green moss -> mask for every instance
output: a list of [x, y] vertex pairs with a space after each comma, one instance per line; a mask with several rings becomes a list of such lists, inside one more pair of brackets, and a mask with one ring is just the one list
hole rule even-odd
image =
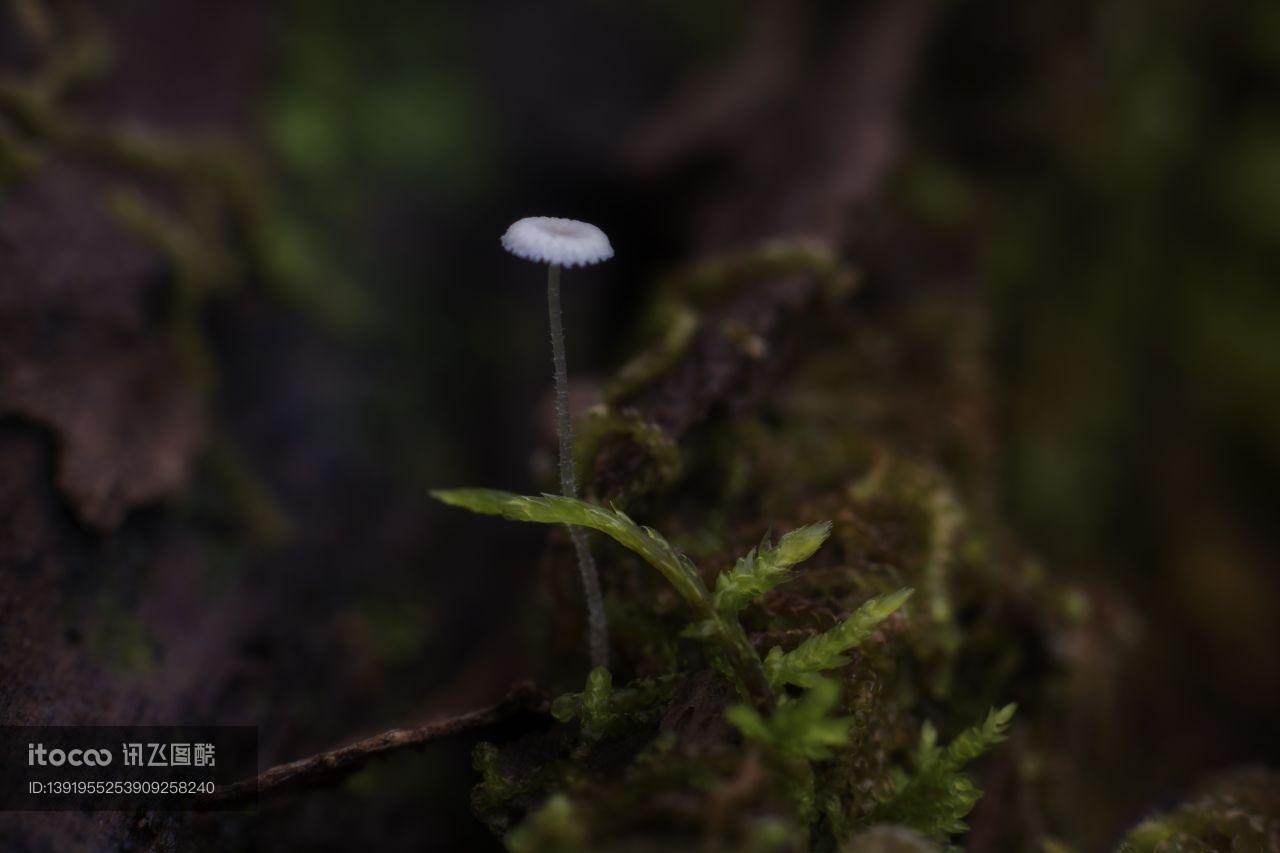
[[[605, 508], [475, 490], [438, 494], [451, 503], [520, 520], [585, 525], [608, 533], [660, 571], [652, 573], [621, 551], [600, 552], [619, 665], [593, 674], [586, 690], [556, 700], [561, 724], [530, 761], [531, 745], [511, 744], [497, 751], [510, 768], [520, 767], [519, 788], [486, 797], [484, 812], [516, 825], [550, 795], [565, 794], [590, 830], [592, 850], [624, 849], [659, 825], [672, 848], [748, 849], [751, 832], [769, 826], [771, 850], [836, 850], [843, 844], [889, 844], [899, 832], [910, 850], [956, 842], [979, 792], [965, 765], [1001, 740], [1011, 708], [966, 731], [992, 702], [1038, 695], [1047, 682], [1027, 679], [1027, 626], [1009, 618], [1015, 597], [1049, 623], [1088, 620], [1090, 608], [1054, 586], [1007, 538], [974, 485], [982, 439], [965, 421], [938, 417], [939, 399], [968, 402], [976, 392], [962, 334], [936, 313], [860, 321], [832, 315], [833, 345], [800, 366], [759, 413], [707, 422], [697, 438], [681, 445], [682, 474], [662, 492], [679, 500], [661, 501], [641, 490], [632, 505], [672, 536], [669, 540]], [[935, 728], [960, 733], [949, 745], [921, 750], [918, 734]], [[747, 687], [758, 666], [767, 691]], [[792, 531], [778, 539], [766, 534], [769, 526]], [[687, 546], [698, 562], [675, 550], [672, 541]], [[890, 820], [906, 828], [875, 830]]]
[[737, 562], [732, 570], [720, 574], [717, 578], [714, 595], [715, 606], [723, 614], [735, 616], [755, 600], [781, 584], [791, 579], [792, 569], [812, 556], [829, 536], [831, 528], [829, 521], [805, 526], [789, 532], [780, 539], [776, 546], [771, 543], [768, 537]]
[[694, 339], [699, 327], [698, 313], [687, 307], [676, 307], [660, 324], [664, 331], [656, 344], [635, 356], [620, 369], [605, 390], [605, 399], [611, 404], [619, 403], [633, 396], [646, 386], [664, 374], [678, 362]]
[[617, 410], [607, 406], [597, 406], [589, 412], [587, 417], [579, 426], [575, 449], [579, 480], [589, 484], [595, 479], [591, 471], [587, 470], [607, 444], [620, 438], [626, 439], [646, 452], [649, 464], [645, 466], [641, 475], [627, 484], [625, 490], [609, 497], [618, 505], [625, 505], [628, 499], [664, 489], [677, 481], [683, 470], [683, 459], [678, 446], [657, 425], [645, 422], [633, 408]]
[[[707, 306], [735, 289], [772, 276], [802, 273], [817, 276], [828, 299], [837, 300], [846, 296], [856, 287], [857, 277], [824, 244], [799, 241], [776, 241], [754, 250], [728, 255], [673, 273], [659, 285], [659, 294], [647, 325], [658, 342], [636, 355], [619, 370], [605, 392], [605, 398], [612, 406], [630, 399], [677, 364], [693, 342], [702, 325], [701, 312]], [[730, 323], [719, 330], [729, 341], [737, 343], [750, 358], [764, 358], [767, 354], [763, 340], [741, 324]]]
[[890, 594], [872, 599], [863, 604], [851, 615], [829, 630], [808, 639], [789, 652], [783, 652], [780, 646], [773, 646], [765, 660], [766, 674], [775, 687], [786, 685], [811, 686], [822, 683], [817, 673], [846, 665], [851, 662], [846, 653], [869, 638], [874, 630], [894, 613], [911, 597], [913, 589], [902, 589]]
[[85, 647], [94, 659], [111, 671], [126, 677], [149, 676], [159, 669], [159, 647], [154, 636], [145, 624], [112, 594], [104, 594], [102, 601], [87, 624], [85, 632]]
[[0, 128], [0, 191], [20, 182], [36, 171], [41, 166], [41, 157], [37, 150], [25, 142], [9, 134], [4, 128]]
[[[534, 498], [476, 489], [434, 492], [437, 498], [452, 505], [522, 521], [585, 526], [606, 533], [650, 562], [687, 604], [691, 620], [684, 635], [703, 641], [711, 664], [745, 701], [720, 711], [746, 739], [763, 746], [775, 794], [790, 805], [794, 819], [812, 833], [830, 832], [839, 838], [853, 827], [839, 791], [851, 789], [854, 779], [831, 780], [826, 765], [851, 745], [855, 716], [837, 713], [842, 704], [840, 682], [821, 673], [838, 671], [851, 663], [850, 651], [870, 639], [880, 625], [903, 606], [912, 591], [902, 590], [865, 601], [853, 614], [787, 650], [776, 644], [761, 662], [739, 623], [740, 613], [792, 577], [791, 567], [813, 556], [830, 532], [830, 524], [807, 525], [786, 535], [775, 546], [767, 541], [718, 578], [715, 595], [709, 593], [692, 563], [654, 531], [638, 526], [623, 514], [576, 500], [550, 496]], [[979, 795], [960, 769], [1002, 738], [1013, 710], [1011, 705], [941, 749], [936, 748], [932, 726], [926, 724], [917, 753], [915, 776], [900, 775], [881, 808], [882, 816], [914, 827], [939, 840], [964, 829], [961, 821]], [[557, 698], [551, 710], [560, 722], [580, 721], [572, 759], [590, 768], [593, 756], [644, 731], [646, 726], [670, 713], [673, 690], [685, 677], [678, 671], [616, 691], [611, 673], [600, 667], [590, 674], [585, 691]], [[492, 811], [530, 790], [502, 775], [500, 753], [488, 745], [476, 753], [477, 766], [484, 775], [482, 809]], [[664, 748], [635, 761], [636, 772], [651, 773], [671, 761], [688, 762], [690, 754]], [[540, 825], [527, 824], [528, 834], [516, 835], [522, 846], [542, 837]], [[703, 767], [713, 788], [719, 783], [709, 767]], [[754, 687], [757, 672], [764, 672], [765, 685]], [[847, 762], [835, 766], [845, 771], [858, 765]], [[563, 819], [563, 803], [555, 811]]]
[[606, 668], [598, 667], [589, 674], [586, 686], [582, 693], [561, 695], [552, 703], [551, 712], [556, 719], [566, 723], [576, 718], [580, 721], [581, 738], [589, 742], [596, 742], [642, 726], [652, 721], [668, 701], [679, 678], [676, 674], [637, 681], [627, 688], [615, 690], [612, 684], [612, 676]]
[[506, 848], [514, 853], [534, 853], [538, 851], [554, 850], [560, 853], [572, 853], [589, 850], [587, 831], [571, 800], [563, 794], [554, 794], [517, 829], [506, 836], [505, 840]]
[[1116, 853], [1163, 853], [1168, 850], [1190, 853], [1229, 850], [1233, 851], [1272, 850], [1280, 823], [1280, 773], [1261, 769], [1246, 769], [1228, 773], [1205, 782], [1193, 794], [1193, 799], [1173, 810], [1150, 818], [1133, 829], [1123, 840]]
[[877, 820], [909, 826], [936, 841], [943, 841], [968, 829], [963, 820], [982, 795], [970, 778], [962, 773], [963, 768], [1004, 739], [1017, 706], [1009, 705], [1001, 709], [990, 711], [983, 722], [964, 731], [944, 748], [937, 745], [937, 730], [927, 721], [922, 728], [919, 744], [913, 758], [913, 771], [898, 773], [893, 792], [877, 813]]
[[751, 282], [796, 273], [809, 273], [819, 277], [828, 293], [834, 296], [847, 294], [856, 284], [856, 276], [825, 244], [805, 241], [774, 241], [752, 250], [712, 259], [673, 274], [662, 283], [661, 288], [668, 298], [697, 305], [704, 305], [722, 296], [724, 292]]
[[840, 849], [840, 853], [941, 853], [941, 848], [915, 832], [906, 828], [892, 825], [882, 825], [861, 832], [847, 841]]

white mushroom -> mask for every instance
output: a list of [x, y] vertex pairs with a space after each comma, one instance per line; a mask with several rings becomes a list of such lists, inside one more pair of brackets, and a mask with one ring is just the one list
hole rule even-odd
[[[569, 409], [567, 367], [560, 301], [560, 268], [595, 264], [613, 257], [613, 249], [606, 235], [596, 226], [576, 220], [552, 217], [528, 217], [511, 225], [501, 239], [504, 249], [518, 257], [548, 265], [548, 301], [554, 373], [556, 419], [559, 444], [559, 469], [562, 493], [567, 497], [577, 498], [577, 489], [574, 462], [572, 424]], [[569, 532], [575, 549], [587, 607], [589, 652], [593, 667], [608, 667], [608, 630], [598, 572], [583, 529], [570, 525]]]
[[527, 260], [565, 267], [572, 267], [592, 265], [611, 258], [614, 253], [607, 236], [597, 226], [577, 220], [553, 217], [527, 217], [512, 224], [501, 239], [503, 247], [512, 254]]

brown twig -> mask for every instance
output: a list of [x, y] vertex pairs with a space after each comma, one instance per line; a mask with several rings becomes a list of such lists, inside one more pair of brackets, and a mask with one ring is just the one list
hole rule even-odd
[[448, 737], [497, 725], [522, 712], [546, 713], [548, 705], [547, 696], [528, 682], [518, 684], [501, 700], [493, 705], [409, 728], [389, 730], [341, 747], [267, 769], [256, 777], [227, 786], [203, 801], [204, 807], [249, 803], [259, 798], [270, 797], [332, 784], [359, 770], [372, 760]]

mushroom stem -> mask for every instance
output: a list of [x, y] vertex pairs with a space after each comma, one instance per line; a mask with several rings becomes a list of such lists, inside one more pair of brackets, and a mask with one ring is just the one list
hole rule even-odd
[[[556, 425], [559, 444], [559, 470], [562, 494], [570, 498], [577, 498], [577, 485], [574, 467], [573, 436], [569, 404], [567, 366], [560, 300], [560, 266], [552, 263], [549, 267], [547, 290], [554, 373]], [[589, 653], [593, 667], [608, 667], [608, 630], [598, 572], [583, 529], [576, 526], [567, 526], [575, 550], [587, 609]]]

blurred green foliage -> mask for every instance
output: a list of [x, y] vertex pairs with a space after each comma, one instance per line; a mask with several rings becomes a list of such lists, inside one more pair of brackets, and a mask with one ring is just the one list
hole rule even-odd
[[[474, 409], [441, 405], [458, 394], [478, 396], [487, 390], [479, 370], [464, 378], [455, 370], [462, 335], [487, 313], [498, 327], [504, 314], [477, 297], [460, 306], [450, 304], [447, 287], [455, 285], [457, 259], [431, 258], [432, 223], [452, 208], [454, 222], [463, 220], [499, 181], [492, 99], [480, 90], [467, 5], [440, 1], [347, 3], [340, 0], [290, 3], [282, 19], [279, 63], [263, 119], [281, 173], [285, 200], [281, 229], [291, 250], [286, 256], [307, 264], [318, 287], [351, 295], [368, 310], [358, 329], [400, 367], [371, 386], [365, 420], [389, 468], [411, 485], [435, 479], [468, 461], [457, 446], [458, 412]], [[423, 229], [422, 240], [402, 237], [416, 227]], [[414, 208], [423, 209], [432, 219], [418, 223]]]
[[[1280, 87], [1280, 31], [1275, 3], [1226, 4], [1108, 0], [1088, 4], [1051, 54], [1036, 58], [1023, 84], [1005, 87], [1008, 102], [1020, 105], [1006, 132], [1037, 152], [1036, 169], [985, 167], [968, 175], [982, 188], [984, 217], [990, 225], [984, 265], [996, 314], [1009, 421], [1011, 503], [1054, 548], [1076, 561], [1111, 547], [1117, 532], [1110, 524], [1138, 467], [1167, 467], [1169, 443], [1194, 442], [1209, 461], [1234, 442], [1280, 472], [1280, 343], [1280, 291], [1273, 283], [1280, 240], [1280, 125], [1275, 106]], [[1068, 531], [1092, 531], [1083, 540], [1063, 541]]]
[[[1116, 830], [1153, 795], [1245, 754], [1276, 761], [1270, 730], [1280, 705], [1280, 665], [1274, 656], [1280, 633], [1259, 601], [1280, 597], [1274, 517], [1280, 502], [1280, 178], [1280, 5], [1266, 0], [1094, 0], [1069, 6], [1036, 0], [1021, 4], [956, 4], [940, 38], [942, 57], [924, 87], [917, 119], [925, 149], [912, 156], [898, 185], [900, 201], [930, 232], [977, 247], [975, 265], [992, 318], [989, 343], [1000, 439], [1001, 505], [1059, 576], [1076, 576], [1097, 589], [1122, 592], [1140, 614], [1140, 643], [1125, 682], [1097, 713], [1106, 717], [1093, 747], [1076, 759], [1093, 770], [1088, 804], [1077, 797], [1072, 842], [1091, 850], [1114, 843]], [[1183, 739], [1191, 728], [1202, 733], [1195, 747], [1154, 749]]]
[[493, 141], [491, 121], [474, 79], [463, 71], [467, 66], [464, 8], [449, 2], [377, 3], [352, 4], [335, 0], [295, 3], [285, 35], [281, 69], [268, 110], [268, 131], [284, 165], [307, 189], [310, 202], [322, 202], [326, 213], [346, 210], [364, 194], [385, 190], [385, 182], [411, 186], [427, 184], [433, 192], [461, 191], [487, 179]]

